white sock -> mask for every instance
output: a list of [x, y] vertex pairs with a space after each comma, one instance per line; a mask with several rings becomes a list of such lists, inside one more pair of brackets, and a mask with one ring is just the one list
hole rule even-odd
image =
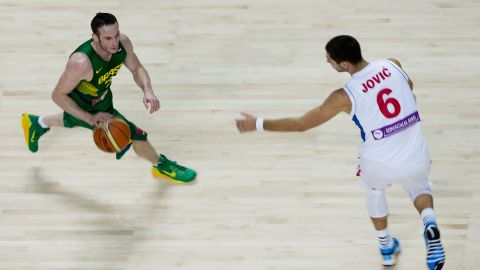
[[393, 242], [389, 233], [388, 228], [383, 229], [385, 230], [377, 230], [377, 237], [379, 244], [381, 248], [389, 248], [393, 246]]
[[421, 215], [425, 228], [427, 225], [428, 224], [437, 224], [435, 214], [433, 209], [431, 208], [427, 208], [423, 210], [422, 209]]
[[50, 127], [49, 126], [45, 124], [44, 120], [43, 122], [44, 116], [40, 116], [38, 120], [39, 125], [43, 128], [45, 129]]

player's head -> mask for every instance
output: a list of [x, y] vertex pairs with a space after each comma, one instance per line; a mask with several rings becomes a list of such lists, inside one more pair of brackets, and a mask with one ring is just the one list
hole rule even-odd
[[114, 15], [108, 13], [104, 13], [100, 12], [95, 15], [91, 22], [92, 36], [95, 43], [103, 50], [111, 54], [115, 53], [118, 49], [120, 36], [118, 22]]
[[333, 68], [338, 71], [341, 72], [347, 71], [349, 65], [355, 65], [359, 63], [363, 60], [360, 45], [356, 39], [351, 36], [345, 35], [340, 35], [333, 38], [327, 43], [325, 48], [327, 53], [327, 62], [330, 63]]

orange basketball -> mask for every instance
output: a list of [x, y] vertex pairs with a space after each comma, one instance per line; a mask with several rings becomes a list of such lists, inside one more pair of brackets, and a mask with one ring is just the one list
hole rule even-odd
[[131, 141], [131, 135], [130, 130], [128, 124], [123, 120], [115, 117], [107, 123], [103, 123], [102, 126], [94, 129], [93, 134], [94, 141], [98, 148], [103, 151], [112, 153], [119, 152], [125, 148]]

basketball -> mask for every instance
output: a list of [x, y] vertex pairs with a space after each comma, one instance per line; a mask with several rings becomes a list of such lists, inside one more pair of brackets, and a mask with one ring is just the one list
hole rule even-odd
[[115, 117], [108, 122], [102, 123], [101, 127], [94, 128], [93, 135], [94, 141], [97, 147], [103, 151], [111, 153], [117, 153], [124, 149], [131, 141], [131, 135], [130, 130], [128, 124], [123, 120], [119, 118]]

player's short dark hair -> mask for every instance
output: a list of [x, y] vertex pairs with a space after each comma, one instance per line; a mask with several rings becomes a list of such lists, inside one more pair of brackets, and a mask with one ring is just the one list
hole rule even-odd
[[338, 63], [345, 61], [355, 64], [359, 63], [362, 59], [362, 57], [360, 45], [356, 39], [351, 36], [347, 35], [340, 35], [333, 38], [327, 43], [325, 48], [331, 59]]
[[113, 14], [107, 13], [98, 12], [92, 20], [91, 22], [91, 26], [92, 32], [98, 36], [99, 32], [99, 28], [100, 28], [105, 25], [111, 25], [116, 23], [118, 21], [117, 20]]

